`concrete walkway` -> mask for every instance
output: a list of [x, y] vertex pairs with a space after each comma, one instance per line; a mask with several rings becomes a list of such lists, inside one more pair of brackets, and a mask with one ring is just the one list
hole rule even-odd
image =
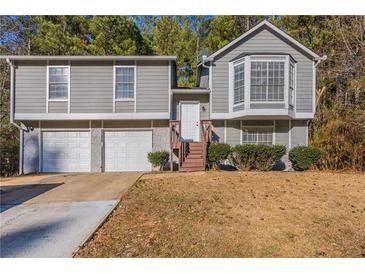
[[0, 257], [71, 257], [74, 251], [87, 240], [97, 228], [117, 205], [121, 197], [136, 180], [140, 177], [142, 173], [113, 173], [89, 174], [69, 174], [61, 175], [27, 176], [1, 181], [0, 232]]

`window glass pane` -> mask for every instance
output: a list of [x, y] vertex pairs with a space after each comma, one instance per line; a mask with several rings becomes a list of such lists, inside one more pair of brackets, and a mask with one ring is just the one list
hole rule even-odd
[[242, 143], [245, 144], [261, 144], [272, 145], [273, 139], [273, 129], [270, 127], [265, 128], [267, 127], [262, 128], [258, 127], [248, 127], [242, 129]]
[[234, 68], [234, 104], [236, 104], [244, 102], [244, 64], [242, 63], [243, 64], [235, 65]]
[[134, 67], [118, 67], [116, 68], [115, 91], [115, 98], [118, 99], [133, 99], [134, 97], [134, 87], [135, 83], [134, 74]]
[[280, 61], [270, 62], [263, 61], [261, 62], [251, 62], [251, 101], [282, 101], [284, 98], [284, 85], [285, 77], [284, 72], [285, 62]]
[[66, 99], [68, 98], [69, 74], [69, 68], [67, 67], [50, 67], [49, 70], [49, 80], [48, 78], [49, 86], [49, 99]]

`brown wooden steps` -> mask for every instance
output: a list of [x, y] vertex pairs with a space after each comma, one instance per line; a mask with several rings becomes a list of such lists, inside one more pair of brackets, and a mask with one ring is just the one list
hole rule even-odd
[[185, 172], [194, 171], [203, 171], [205, 170], [205, 166], [203, 157], [204, 157], [203, 151], [203, 147], [204, 147], [202, 142], [192, 142], [188, 144], [188, 147], [187, 152], [184, 159], [184, 160], [181, 165], [179, 171]]

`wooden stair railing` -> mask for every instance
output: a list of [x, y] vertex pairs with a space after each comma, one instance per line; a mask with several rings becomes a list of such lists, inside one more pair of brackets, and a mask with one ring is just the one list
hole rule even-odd
[[207, 153], [207, 148], [212, 139], [212, 121], [210, 120], [201, 120], [201, 134], [202, 138], [201, 138], [203, 143], [202, 148], [203, 151], [202, 151], [204, 167], [206, 167]]
[[177, 152], [178, 160], [179, 160], [178, 167], [178, 171], [184, 171], [205, 170], [206, 166], [207, 150], [208, 143], [211, 142], [212, 136], [212, 124], [211, 120], [200, 120], [200, 130], [201, 142], [184, 142], [181, 135], [181, 121], [177, 120], [171, 120], [169, 124], [170, 132], [170, 168], [173, 172], [173, 162], [174, 152]]
[[181, 121], [177, 120], [170, 120], [169, 122], [170, 142], [170, 170], [173, 171], [173, 154], [174, 150], [178, 150], [178, 154], [179, 162], [183, 159], [180, 158], [182, 157], [181, 153], [182, 149], [181, 127]]

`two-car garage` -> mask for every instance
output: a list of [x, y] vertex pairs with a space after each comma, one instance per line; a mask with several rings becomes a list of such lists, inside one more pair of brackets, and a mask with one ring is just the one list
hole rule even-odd
[[[91, 153], [92, 149], [91, 134], [89, 130], [81, 131], [66, 131], [58, 130], [56, 131], [42, 131], [41, 138], [41, 162], [42, 172], [90, 172], [92, 157]], [[103, 149], [102, 158], [103, 171], [109, 172], [130, 171], [146, 171], [151, 170], [151, 166], [147, 159], [147, 153], [152, 151], [152, 130], [125, 130], [121, 131], [113, 130], [103, 132]]]

